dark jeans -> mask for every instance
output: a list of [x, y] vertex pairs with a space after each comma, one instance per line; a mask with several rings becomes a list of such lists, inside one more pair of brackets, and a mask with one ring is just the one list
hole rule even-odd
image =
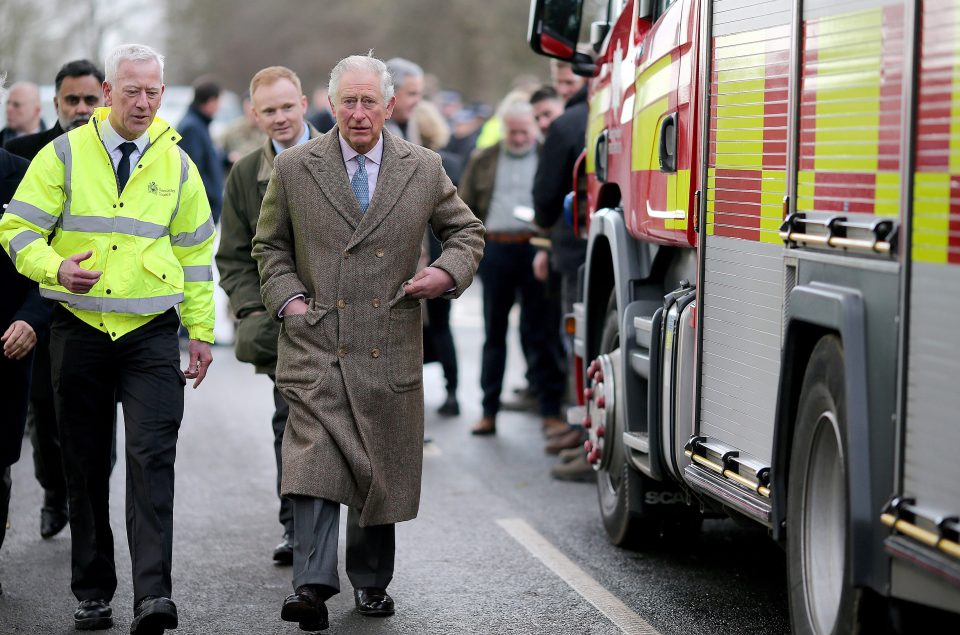
[[56, 508], [65, 507], [67, 502], [67, 487], [64, 472], [54, 402], [54, 397], [51, 373], [49, 339], [45, 338], [37, 341], [33, 369], [33, 379], [30, 394], [30, 406], [32, 426], [31, 439], [33, 450], [35, 477], [44, 490], [44, 506]]
[[174, 465], [177, 439], [183, 412], [183, 388], [186, 382], [179, 366], [178, 332], [179, 318], [172, 309], [116, 341], [86, 324], [59, 305], [54, 311], [50, 346], [55, 404], [69, 495], [69, 512], [72, 537], [72, 589], [78, 600], [95, 599], [111, 600], [116, 588], [113, 538], [109, 518], [109, 483], [114, 418], [118, 394], [123, 407], [126, 433], [126, 521], [131, 560], [135, 604], [146, 596], [172, 596], [171, 572], [173, 533]]
[[274, 381], [273, 392], [275, 410], [272, 420], [272, 425], [274, 437], [274, 450], [277, 469], [276, 490], [280, 501], [279, 520], [284, 529], [284, 534], [294, 533], [293, 504], [290, 499], [281, 495], [282, 467], [282, 442], [289, 411], [289, 407], [275, 383], [275, 375], [270, 375], [271, 380]]
[[479, 272], [483, 287], [485, 338], [482, 357], [481, 380], [484, 416], [495, 416], [499, 410], [507, 353], [506, 345], [509, 313], [519, 296], [521, 311], [521, 320], [526, 322], [528, 350], [527, 357], [534, 384], [537, 388], [542, 416], [559, 416], [564, 384], [564, 376], [561, 361], [559, 334], [547, 296], [547, 287], [533, 277], [532, 262], [536, 250], [527, 243], [511, 243], [487, 241]]
[[449, 394], [455, 394], [458, 386], [458, 365], [455, 346], [450, 326], [451, 301], [445, 299], [438, 298], [426, 301], [427, 318], [428, 322], [424, 328], [424, 359], [425, 363], [436, 361], [441, 364], [446, 382], [446, 389]]

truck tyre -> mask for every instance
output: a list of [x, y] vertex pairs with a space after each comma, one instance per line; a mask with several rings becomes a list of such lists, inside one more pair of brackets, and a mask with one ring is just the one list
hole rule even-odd
[[868, 614], [879, 618], [877, 599], [871, 592], [851, 586], [852, 538], [850, 534], [849, 509], [848, 457], [846, 419], [844, 350], [840, 338], [834, 334], [820, 338], [810, 357], [804, 376], [793, 437], [787, 489], [787, 544], [789, 600], [793, 633], [808, 635], [848, 634], [879, 631], [868, 628], [863, 620]]
[[[659, 527], [653, 522], [646, 522], [630, 508], [631, 497], [641, 493], [644, 477], [629, 467], [625, 456], [621, 436], [623, 429], [607, 430], [605, 453], [609, 453], [611, 459], [598, 469], [597, 478], [598, 496], [602, 520], [610, 541], [617, 546], [627, 548], [639, 548], [657, 537]], [[619, 328], [619, 318], [614, 290], [610, 298], [600, 342], [600, 354], [610, 353], [620, 347]]]

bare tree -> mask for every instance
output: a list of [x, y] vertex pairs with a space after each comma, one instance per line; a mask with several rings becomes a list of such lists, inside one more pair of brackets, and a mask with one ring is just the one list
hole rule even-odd
[[234, 90], [243, 90], [252, 74], [270, 64], [288, 65], [300, 74], [307, 90], [326, 82], [330, 68], [343, 56], [373, 49], [380, 58], [400, 56], [412, 59], [439, 78], [444, 87], [458, 89], [469, 99], [497, 100], [509, 90], [511, 80], [518, 74], [531, 72], [546, 78], [546, 64], [528, 50], [525, 40], [528, 4], [514, 0], [403, 0], [359, 0], [331, 3], [306, 3], [295, 0], [272, 0], [267, 3], [243, 3], [226, 0], [167, 0], [170, 29], [167, 48], [170, 82], [187, 83], [201, 73], [213, 73]]

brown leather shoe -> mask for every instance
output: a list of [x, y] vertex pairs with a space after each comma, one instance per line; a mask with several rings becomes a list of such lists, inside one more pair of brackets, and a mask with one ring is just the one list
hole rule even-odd
[[563, 424], [554, 426], [548, 429], [544, 427], [544, 434], [545, 438], [549, 441], [563, 435], [567, 434], [572, 428], [569, 424]]
[[571, 428], [568, 432], [554, 438], [546, 443], [545, 448], [545, 453], [556, 455], [562, 450], [569, 448], [575, 447], [583, 443], [583, 432], [577, 428]]
[[488, 436], [496, 434], [496, 427], [495, 418], [484, 416], [471, 430], [471, 434], [478, 436]]
[[555, 479], [565, 481], [588, 482], [594, 482], [596, 479], [596, 472], [591, 464], [587, 462], [582, 450], [578, 448], [578, 456], [573, 460], [555, 465], [551, 469], [551, 476]]
[[551, 416], [543, 417], [542, 424], [542, 429], [545, 435], [549, 435], [550, 432], [558, 430], [564, 430], [569, 427], [566, 422], [558, 417]]

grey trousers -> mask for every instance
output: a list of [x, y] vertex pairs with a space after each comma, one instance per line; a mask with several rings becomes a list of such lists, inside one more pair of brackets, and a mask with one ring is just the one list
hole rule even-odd
[[[340, 587], [337, 569], [337, 555], [339, 535], [340, 504], [324, 499], [297, 496], [293, 501], [294, 535], [293, 590], [307, 584], [328, 586], [328, 597], [340, 592]], [[349, 507], [347, 521], [346, 558], [346, 573], [354, 589], [371, 587], [385, 589], [392, 579], [394, 567], [395, 543], [395, 524], [359, 527], [359, 511]]]

